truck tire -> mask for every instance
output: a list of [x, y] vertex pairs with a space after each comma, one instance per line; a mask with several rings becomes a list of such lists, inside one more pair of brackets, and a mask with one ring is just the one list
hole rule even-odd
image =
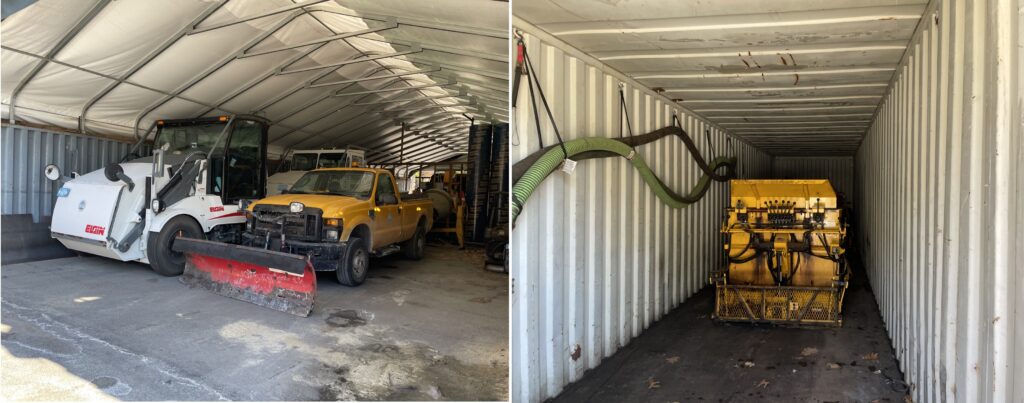
[[401, 247], [403, 253], [406, 258], [413, 260], [418, 260], [422, 259], [424, 253], [426, 236], [426, 231], [424, 226], [421, 222], [417, 227], [413, 237], [403, 243]]
[[164, 276], [178, 276], [183, 273], [185, 265], [185, 258], [183, 254], [175, 252], [171, 249], [174, 239], [179, 235], [192, 238], [205, 239], [205, 234], [197, 222], [189, 216], [182, 215], [174, 218], [167, 222], [159, 233], [150, 232], [147, 247], [147, 256], [154, 271]]
[[369, 253], [362, 238], [354, 237], [348, 242], [348, 246], [343, 253], [336, 272], [338, 282], [347, 286], [356, 286], [360, 285], [365, 281], [369, 267]]

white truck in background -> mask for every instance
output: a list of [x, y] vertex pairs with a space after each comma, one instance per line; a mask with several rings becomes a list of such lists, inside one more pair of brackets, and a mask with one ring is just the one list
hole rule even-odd
[[268, 196], [280, 194], [291, 187], [294, 183], [306, 173], [316, 169], [329, 168], [365, 167], [365, 150], [359, 149], [350, 146], [344, 149], [298, 150], [293, 152], [290, 157], [281, 162], [278, 171], [267, 179], [267, 187], [266, 192]]
[[121, 161], [83, 175], [62, 176], [58, 166], [51, 164], [44, 167], [44, 176], [61, 184], [53, 212], [51, 236], [70, 249], [123, 261], [138, 261], [149, 264], [157, 273], [168, 276], [180, 275], [184, 269], [185, 257], [170, 248], [176, 237], [183, 236], [228, 242], [237, 241], [246, 221], [243, 206], [248, 201], [264, 198], [265, 189], [268, 122], [254, 116], [221, 116], [217, 117], [157, 121], [153, 155], [144, 157], [136, 153], [148, 137], [148, 131]]

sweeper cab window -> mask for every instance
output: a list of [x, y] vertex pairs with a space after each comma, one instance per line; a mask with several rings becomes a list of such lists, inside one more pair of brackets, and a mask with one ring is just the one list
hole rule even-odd
[[217, 122], [205, 124], [176, 126], [166, 126], [162, 127], [155, 142], [156, 147], [166, 147], [166, 152], [172, 154], [186, 154], [193, 151], [207, 151], [211, 149], [227, 123]]

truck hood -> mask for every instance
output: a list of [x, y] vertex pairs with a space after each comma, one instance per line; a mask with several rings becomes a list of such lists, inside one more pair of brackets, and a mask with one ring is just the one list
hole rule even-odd
[[303, 203], [306, 207], [322, 209], [324, 217], [340, 217], [345, 210], [351, 209], [370, 208], [370, 201], [347, 196], [329, 195], [295, 194], [283, 194], [268, 197], [260, 200], [252, 204], [251, 207], [262, 205], [281, 205], [286, 206], [293, 202]]

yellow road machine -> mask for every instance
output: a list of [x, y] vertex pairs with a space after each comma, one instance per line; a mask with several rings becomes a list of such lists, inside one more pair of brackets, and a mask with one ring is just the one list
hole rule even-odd
[[846, 230], [836, 195], [828, 180], [730, 180], [730, 206], [726, 208], [726, 218], [721, 230], [726, 266], [713, 274], [711, 280], [716, 285], [716, 298], [713, 318], [720, 321], [822, 326], [842, 326], [841, 308], [850, 272], [844, 253]]

